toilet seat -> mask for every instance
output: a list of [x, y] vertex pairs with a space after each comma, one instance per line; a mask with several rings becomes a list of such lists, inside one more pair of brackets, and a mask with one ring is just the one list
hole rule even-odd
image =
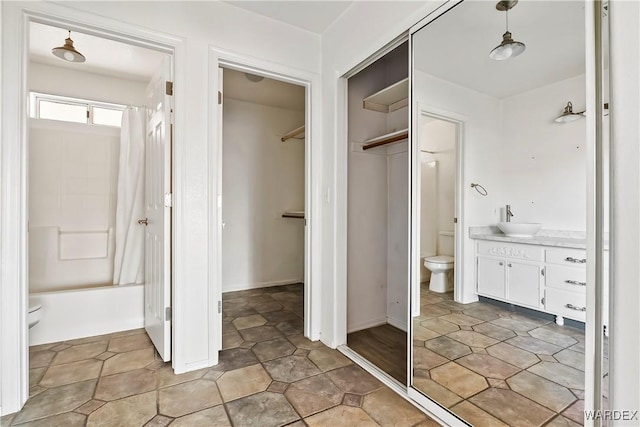
[[445, 256], [442, 255], [438, 256], [430, 256], [425, 258], [425, 262], [433, 263], [438, 264], [454, 264], [454, 258], [450, 256]]

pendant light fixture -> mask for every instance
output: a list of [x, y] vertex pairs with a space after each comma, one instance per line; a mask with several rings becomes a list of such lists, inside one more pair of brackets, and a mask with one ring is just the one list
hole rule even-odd
[[573, 121], [580, 119], [584, 115], [584, 111], [582, 112], [573, 112], [572, 103], [568, 102], [564, 109], [563, 113], [555, 119], [555, 122], [561, 123], [565, 123]]
[[513, 40], [512, 35], [508, 27], [508, 11], [514, 7], [518, 2], [518, 0], [501, 0], [496, 5], [497, 10], [505, 12], [506, 20], [506, 31], [503, 35], [503, 39], [501, 43], [491, 51], [489, 55], [491, 59], [498, 60], [506, 60], [522, 54], [526, 48], [525, 44], [521, 42]]
[[70, 29], [69, 31], [69, 37], [65, 41], [64, 45], [59, 47], [53, 48], [52, 51], [53, 55], [59, 58], [69, 62], [75, 62], [80, 63], [85, 62], [85, 57], [79, 52], [75, 49], [73, 45], [73, 41], [70, 35]]

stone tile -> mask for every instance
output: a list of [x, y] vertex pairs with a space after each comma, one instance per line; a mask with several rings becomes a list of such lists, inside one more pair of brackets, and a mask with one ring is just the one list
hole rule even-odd
[[101, 375], [104, 376], [133, 370], [140, 369], [145, 367], [154, 361], [155, 352], [155, 348], [144, 348], [146, 349], [136, 350], [124, 353], [120, 353], [110, 358], [104, 362], [104, 364]]
[[563, 412], [563, 416], [581, 425], [583, 424], [584, 420], [584, 400], [578, 400]]
[[256, 394], [236, 400], [227, 404], [228, 413], [233, 425], [242, 426], [282, 426], [293, 422], [299, 419], [298, 415], [283, 395], [278, 393], [264, 392]]
[[473, 326], [473, 330], [500, 341], [502, 341], [516, 336], [516, 334], [511, 330], [495, 325], [491, 323], [484, 323]]
[[576, 400], [575, 396], [566, 388], [526, 371], [524, 371], [506, 380], [512, 390], [556, 412], [560, 412], [569, 405]]
[[298, 348], [309, 350], [312, 350], [318, 348], [322, 348], [326, 346], [320, 341], [311, 341], [307, 338], [302, 335], [290, 335], [285, 337], [294, 345]]
[[475, 347], [470, 347], [472, 352], [475, 353], [488, 354], [485, 348]]
[[276, 327], [282, 334], [287, 335], [297, 335], [303, 333], [304, 329], [304, 323], [302, 319], [298, 318], [297, 320], [288, 321], [284, 322], [279, 322]]
[[536, 329], [529, 331], [529, 335], [539, 339], [556, 345], [562, 347], [570, 347], [578, 342], [575, 338], [561, 333], [552, 331], [546, 328], [536, 328]]
[[161, 415], [157, 415], [147, 423], [144, 427], [165, 427], [170, 424], [173, 420], [172, 418], [163, 416]]
[[44, 375], [47, 370], [47, 367], [40, 367], [42, 368], [29, 369], [29, 387], [32, 387], [38, 384]]
[[457, 331], [447, 334], [447, 336], [469, 346], [474, 347], [486, 348], [487, 347], [495, 344], [499, 342], [492, 338], [474, 331]]
[[257, 364], [250, 366], [226, 372], [217, 380], [218, 387], [225, 403], [233, 400], [266, 390], [271, 382], [271, 378], [261, 365]]
[[87, 423], [87, 427], [141, 426], [156, 416], [157, 412], [156, 408], [157, 394], [156, 390], [150, 392], [107, 403], [88, 416]]
[[109, 334], [102, 336], [106, 339], [111, 339], [136, 335], [142, 335], [147, 336], [146, 330], [143, 328], [139, 328], [135, 329], [120, 331]]
[[449, 314], [440, 317], [440, 319], [456, 324], [460, 326], [471, 326], [483, 323], [483, 320], [478, 319], [464, 314]]
[[254, 342], [248, 341], [244, 341], [240, 346], [240, 348], [249, 349], [250, 349], [254, 347], [256, 343]]
[[58, 345], [59, 343], [55, 342], [57, 343], [50, 343], [31, 346], [28, 349], [30, 354], [46, 350], [49, 350]]
[[304, 419], [304, 422], [310, 427], [347, 426], [368, 427], [380, 427], [365, 411], [360, 408], [345, 405], [341, 405]]
[[51, 350], [56, 351], [54, 352], [62, 351], [66, 349], [71, 347], [71, 346], [65, 343], [57, 343], [55, 346], [51, 347]]
[[497, 388], [505, 389], [509, 389], [509, 387], [505, 380], [492, 378], [486, 378], [489, 383], [490, 387]]
[[579, 427], [583, 424], [579, 424], [561, 415], [558, 415], [558, 416], [548, 423], [545, 427]]
[[413, 378], [413, 385], [419, 390], [441, 405], [448, 408], [454, 405], [462, 400], [462, 398], [456, 394], [432, 380], [423, 378]]
[[413, 339], [415, 340], [426, 341], [437, 337], [441, 335], [440, 333], [431, 330], [426, 328], [419, 325], [414, 325], [413, 332]]
[[43, 350], [45, 351], [30, 352], [29, 357], [29, 368], [37, 368], [48, 367], [56, 355], [56, 351], [47, 350]]
[[58, 352], [51, 365], [58, 365], [93, 358], [104, 352], [107, 347], [107, 343], [103, 341], [88, 343], [87, 344], [75, 345], [65, 350]]
[[255, 315], [239, 317], [232, 321], [233, 324], [237, 330], [246, 329], [264, 325], [267, 321], [262, 315], [256, 314]]
[[414, 426], [412, 427], [441, 427], [441, 424], [437, 422], [430, 418], [425, 418], [425, 420]]
[[240, 346], [244, 341], [240, 334], [237, 332], [233, 332], [231, 333], [223, 334], [222, 339], [222, 348], [227, 349], [234, 348]]
[[527, 369], [528, 371], [554, 382], [568, 388], [584, 390], [584, 372], [560, 363], [546, 362], [542, 362]]
[[525, 369], [537, 363], [540, 361], [536, 355], [524, 350], [505, 343], [500, 343], [487, 348], [487, 352], [491, 355], [507, 362], [522, 369]]
[[552, 355], [556, 353], [562, 349], [562, 348], [553, 344], [531, 337], [525, 337], [520, 336], [513, 338], [504, 342], [523, 349], [528, 351], [532, 353], [544, 355]]
[[103, 361], [108, 359], [115, 355], [117, 353], [110, 352], [106, 351], [108, 352], [104, 352], [99, 355], [95, 356], [96, 359], [103, 360]]
[[49, 368], [40, 382], [40, 385], [49, 388], [72, 383], [97, 378], [100, 374], [103, 362], [98, 360], [90, 359], [62, 365], [54, 366], [49, 367]]
[[540, 325], [532, 321], [508, 318], [501, 318], [490, 321], [490, 323], [494, 324], [501, 327], [515, 331], [527, 332], [538, 327]]
[[460, 329], [466, 331], [471, 331], [473, 330], [471, 326], [464, 325], [460, 325]]
[[14, 421], [17, 424], [32, 420], [59, 414], [70, 411], [84, 404], [92, 399], [96, 384], [96, 380], [88, 380], [90, 381], [79, 382], [49, 389], [29, 399]]
[[75, 412], [82, 413], [80, 414], [88, 415], [96, 410], [102, 406], [106, 403], [105, 401], [97, 400], [94, 399], [89, 401], [81, 406], [75, 409]]
[[231, 427], [231, 423], [223, 406], [221, 405], [181, 417], [175, 419], [171, 424], [172, 427], [205, 427], [209, 426], [222, 427]]
[[439, 318], [434, 318], [421, 322], [421, 326], [425, 328], [430, 329], [441, 334], [445, 334], [459, 330], [458, 326], [452, 323], [442, 320]]
[[325, 348], [311, 350], [307, 356], [320, 370], [324, 372], [349, 365], [353, 363], [339, 351], [325, 347]]
[[268, 388], [267, 387], [267, 391], [278, 393], [284, 393], [288, 387], [290, 383], [286, 383], [277, 381], [272, 381]]
[[432, 339], [425, 342], [424, 346], [429, 349], [451, 360], [456, 359], [460, 357], [472, 353], [471, 349], [467, 346], [446, 336], [442, 336], [437, 338]]
[[271, 326], [260, 326], [258, 327], [250, 328], [239, 331], [244, 340], [249, 341], [255, 342], [259, 342], [281, 337], [284, 336], [275, 327]]
[[146, 334], [136, 334], [115, 338], [110, 340], [109, 345], [107, 350], [111, 352], [122, 353], [145, 348], [149, 347], [153, 347], [152, 342]]
[[237, 369], [258, 363], [258, 361], [251, 349], [235, 348], [236, 349], [222, 350], [219, 354], [219, 361], [222, 369], [227, 371]]
[[578, 343], [568, 348], [571, 350], [578, 352], [584, 353], [585, 351], [585, 342], [583, 341], [579, 341]]
[[443, 357], [432, 351], [428, 349], [420, 347], [416, 347], [413, 351], [413, 365], [414, 369], [421, 369], [428, 370], [445, 363], [449, 361], [447, 358]]
[[480, 307], [476, 308], [464, 310], [463, 311], [464, 314], [484, 321], [486, 322], [497, 319], [499, 318], [498, 314], [492, 308], [486, 307]]
[[464, 367], [454, 362], [450, 362], [431, 370], [431, 378], [435, 381], [463, 398], [467, 398], [488, 387], [486, 380], [481, 376]]
[[111, 401], [134, 395], [141, 394], [156, 389], [156, 372], [144, 369], [131, 371], [113, 375], [101, 377], [96, 388], [95, 398], [100, 400]]
[[261, 313], [265, 313], [282, 310], [283, 309], [283, 305], [277, 302], [267, 302], [263, 303], [257, 304], [254, 307], [257, 312]]
[[39, 386], [34, 386], [29, 388], [29, 398], [30, 398], [47, 390], [46, 388]]
[[306, 358], [299, 356], [286, 356], [281, 358], [265, 362], [264, 361], [264, 366], [274, 380], [291, 383], [310, 376], [320, 373], [317, 367]]
[[284, 395], [300, 415], [302, 417], [306, 417], [337, 405], [341, 403], [343, 398], [343, 393], [331, 380], [324, 375], [318, 375], [296, 382], [290, 385]]
[[546, 355], [538, 354], [538, 358], [542, 361], [551, 362], [557, 362], [557, 361], [554, 357], [550, 355]]
[[388, 388], [383, 388], [365, 396], [362, 408], [377, 422], [381, 425], [388, 426], [411, 426], [423, 421], [426, 417], [423, 413], [410, 403]]
[[555, 413], [532, 401], [520, 395], [513, 391], [493, 388], [489, 388], [475, 396], [471, 397], [469, 401], [480, 408], [490, 413], [504, 422], [513, 426], [540, 426], [553, 417]]
[[244, 317], [259, 314], [255, 309], [251, 307], [241, 306], [237, 307], [225, 308], [225, 304], [223, 301], [223, 313], [234, 318], [239, 317]]
[[178, 417], [221, 404], [222, 400], [215, 382], [201, 379], [188, 382], [168, 387], [159, 391], [159, 414], [172, 417]]
[[65, 413], [38, 420], [28, 422], [20, 425], [22, 427], [84, 427], [87, 417], [84, 415], [72, 412]]
[[252, 347], [252, 351], [260, 361], [265, 361], [293, 354], [297, 348], [289, 342], [286, 338], [283, 337], [272, 340], [264, 341], [256, 344]]
[[363, 400], [363, 396], [354, 394], [346, 393], [343, 398], [342, 405], [357, 407], [361, 407]]
[[465, 420], [475, 427], [510, 427], [506, 424], [505, 424], [493, 416], [467, 401], [464, 401], [451, 408], [451, 411]]
[[18, 414], [19, 413], [15, 413], [6, 415], [0, 417], [0, 426], [4, 427], [7, 426], [7, 427], [10, 426], [13, 421]]
[[583, 353], [576, 352], [568, 349], [565, 349], [555, 354], [553, 357], [559, 362], [577, 369], [583, 371], [585, 370], [585, 357]]
[[181, 374], [175, 374], [171, 365], [168, 364], [157, 370], [158, 388], [162, 388], [173, 385], [190, 381], [201, 378], [210, 370], [207, 369], [201, 369], [194, 371], [188, 372]]
[[294, 355], [299, 356], [307, 357], [310, 352], [310, 350], [307, 350], [298, 348], [298, 349], [295, 350]]
[[269, 321], [274, 321], [279, 323], [282, 322], [297, 321], [301, 318], [294, 313], [285, 309], [283, 310], [271, 312], [263, 313], [263, 316]]
[[328, 372], [326, 374], [341, 390], [347, 393], [362, 395], [375, 391], [383, 386], [379, 381], [363, 369], [355, 364], [351, 364], [351, 365]]
[[473, 353], [475, 354], [467, 355], [455, 361], [457, 363], [487, 378], [505, 379], [519, 372], [521, 369], [505, 362], [492, 356], [488, 355]]

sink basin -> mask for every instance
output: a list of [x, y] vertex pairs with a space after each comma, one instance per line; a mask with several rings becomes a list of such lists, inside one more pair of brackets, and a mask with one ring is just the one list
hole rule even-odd
[[532, 237], [536, 234], [541, 227], [541, 223], [528, 223], [506, 222], [499, 222], [498, 226], [505, 235], [509, 237], [519, 237], [523, 238]]

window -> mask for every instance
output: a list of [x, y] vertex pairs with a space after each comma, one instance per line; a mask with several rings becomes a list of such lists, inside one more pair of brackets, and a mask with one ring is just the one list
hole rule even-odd
[[127, 107], [124, 105], [106, 103], [81, 99], [31, 92], [30, 99], [31, 117], [44, 119], [109, 126], [120, 127], [122, 118], [123, 110]]

